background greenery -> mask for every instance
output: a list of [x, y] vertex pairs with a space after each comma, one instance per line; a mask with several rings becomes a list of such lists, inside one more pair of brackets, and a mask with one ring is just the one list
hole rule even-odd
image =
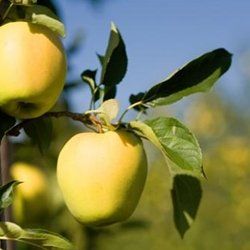
[[[127, 222], [105, 228], [97, 229], [86, 228], [77, 223], [69, 213], [64, 204], [56, 182], [55, 172], [57, 157], [62, 146], [73, 134], [84, 129], [77, 124], [65, 119], [54, 121], [54, 139], [49, 151], [41, 157], [39, 152], [26, 137], [14, 142], [13, 149], [13, 162], [24, 161], [35, 165], [44, 171], [48, 183], [46, 192], [50, 197], [50, 202], [34, 201], [37, 206], [42, 207], [40, 214], [36, 213], [34, 207], [26, 204], [24, 219], [17, 221], [24, 227], [42, 227], [62, 234], [75, 242], [78, 250], [110, 250], [114, 249], [127, 250], [152, 250], [157, 249], [194, 250], [220, 248], [224, 250], [250, 250], [249, 234], [250, 230], [249, 218], [250, 214], [250, 172], [249, 168], [250, 156], [249, 138], [250, 130], [249, 113], [246, 109], [248, 104], [249, 88], [245, 87], [241, 102], [237, 106], [219, 90], [207, 95], [197, 95], [193, 97], [185, 105], [174, 105], [167, 113], [178, 117], [191, 128], [200, 141], [204, 155], [204, 166], [208, 179], [203, 181], [203, 199], [195, 223], [182, 241], [174, 227], [170, 194], [171, 183], [164, 161], [157, 150], [146, 144], [150, 164], [148, 178], [143, 196], [135, 213]], [[72, 59], [77, 49], [85, 43], [76, 39], [67, 48], [70, 66], [69, 70], [68, 85], [56, 108], [63, 109], [70, 107], [70, 97], [72, 92], [77, 91], [78, 79], [73, 73]], [[249, 61], [247, 55], [242, 62], [242, 77], [245, 82], [249, 84]], [[49, 1], [37, 1], [41, 4], [48, 5], [58, 11], [59, 5]], [[160, 108], [148, 115], [155, 117], [167, 112]], [[33, 249], [23, 245], [19, 245], [19, 250]], [[97, 3], [98, 1], [88, 1]]]

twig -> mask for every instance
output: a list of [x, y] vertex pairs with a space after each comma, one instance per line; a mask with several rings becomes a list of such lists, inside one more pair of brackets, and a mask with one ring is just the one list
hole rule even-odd
[[51, 118], [57, 118], [66, 117], [70, 118], [75, 121], [78, 121], [82, 123], [87, 127], [93, 130], [95, 130], [93, 126], [94, 125], [97, 129], [99, 133], [100, 129], [100, 126], [102, 126], [101, 122], [93, 115], [92, 114], [88, 114], [74, 113], [66, 111], [62, 111], [60, 112], [49, 112], [37, 118], [32, 119], [28, 119], [23, 121], [9, 129], [5, 134], [7, 136], [15, 136], [15, 137], [19, 135], [21, 130], [28, 124], [33, 121], [42, 119]]

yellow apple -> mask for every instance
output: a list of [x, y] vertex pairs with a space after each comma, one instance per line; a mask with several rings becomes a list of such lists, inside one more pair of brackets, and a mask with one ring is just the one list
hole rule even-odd
[[57, 166], [57, 174], [58, 182], [67, 205], [73, 216], [82, 224], [92, 226], [102, 226], [125, 220], [133, 213], [143, 190], [147, 173], [147, 160], [141, 139], [131, 132], [123, 130], [111, 131], [104, 133], [97, 133], [91, 132], [81, 133], [74, 136], [67, 142], [60, 153]]
[[64, 84], [66, 72], [66, 58], [62, 44], [60, 40], [55, 33], [48, 28], [44, 26], [21, 21], [7, 23], [0, 27], [0, 107], [5, 113], [21, 119], [35, 118], [43, 114], [53, 107], [62, 90]]
[[34, 222], [40, 218], [37, 218], [43, 216], [48, 213], [49, 196], [48, 183], [46, 177], [42, 171], [36, 167], [36, 166], [21, 162], [17, 162], [10, 167], [11, 175], [13, 179], [24, 182], [17, 186], [14, 193], [13, 210], [14, 219], [19, 223], [26, 222]]

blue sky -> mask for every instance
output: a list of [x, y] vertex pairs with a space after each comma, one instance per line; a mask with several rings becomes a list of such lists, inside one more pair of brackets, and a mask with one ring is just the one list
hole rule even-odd
[[[232, 99], [237, 92], [241, 92], [242, 80], [239, 63], [242, 48], [250, 47], [250, 1], [244, 0], [237, 1], [231, 0], [203, 1], [171, 0], [108, 0], [97, 9], [82, 0], [58, 0], [67, 29], [68, 35], [64, 42], [66, 44], [73, 38], [76, 33], [82, 32], [86, 37], [81, 50], [74, 58], [73, 63], [75, 69], [74, 74], [79, 75], [84, 68], [96, 69], [99, 65], [95, 52], [104, 53], [107, 43], [111, 21], [115, 22], [119, 28], [126, 43], [129, 60], [128, 74], [121, 84], [119, 97], [124, 108], [128, 103], [127, 98], [131, 92], [135, 93], [148, 88], [161, 80], [174, 70], [194, 58], [206, 52], [219, 47], [224, 47], [234, 54], [232, 68], [223, 78], [219, 88], [224, 90]], [[75, 111], [81, 111], [87, 107], [83, 100], [89, 98], [86, 88], [73, 94], [72, 100]]]

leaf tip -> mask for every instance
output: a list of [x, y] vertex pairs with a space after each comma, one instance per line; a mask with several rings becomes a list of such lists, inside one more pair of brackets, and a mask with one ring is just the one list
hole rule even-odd
[[116, 25], [112, 20], [111, 23], [111, 30], [117, 33], [118, 33], [118, 30]]

